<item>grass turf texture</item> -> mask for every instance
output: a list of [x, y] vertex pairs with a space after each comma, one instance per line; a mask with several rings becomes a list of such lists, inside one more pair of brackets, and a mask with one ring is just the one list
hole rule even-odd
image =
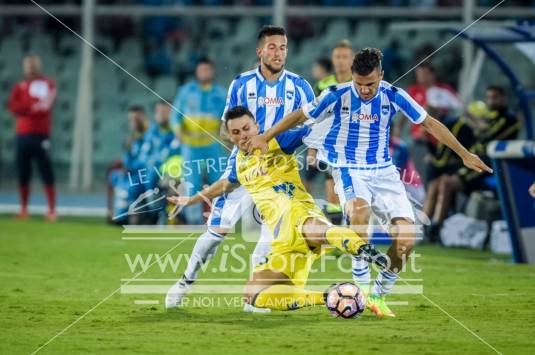
[[[493, 353], [493, 351], [419, 295], [391, 295], [390, 301], [408, 301], [408, 306], [392, 306], [398, 318], [377, 320], [368, 311], [358, 320], [333, 319], [324, 307], [316, 307], [290, 312], [277, 312], [269, 314], [246, 314], [237, 306], [228, 306], [223, 302], [217, 307], [190, 307], [171, 312], [164, 312], [163, 295], [129, 295], [118, 292], [63, 334], [42, 349], [41, 353], [206, 353], [261, 354], [286, 353], [299, 354], [322, 353]], [[164, 253], [181, 241], [124, 241], [120, 228], [106, 226], [95, 220], [65, 219], [55, 224], [44, 223], [40, 218], [20, 222], [5, 216], [0, 218], [1, 327], [0, 354], [31, 353], [119, 287], [120, 279], [133, 276], [124, 258], [124, 253]], [[535, 346], [534, 328], [535, 308], [535, 267], [510, 264], [506, 258], [498, 258], [484, 252], [419, 246], [416, 251], [423, 255], [416, 263], [423, 271], [419, 274], [405, 274], [405, 278], [423, 278], [424, 294], [502, 353], [532, 353]], [[238, 276], [230, 272], [212, 273], [211, 267], [219, 264], [220, 252], [202, 278], [233, 278]], [[329, 277], [334, 280], [350, 280], [350, 276], [337, 271], [332, 262], [325, 273], [312, 277]], [[161, 273], [156, 264], [140, 277], [173, 278], [173, 272]], [[194, 240], [186, 240], [171, 253], [190, 252]], [[159, 305], [134, 305], [136, 299], [158, 299]], [[235, 241], [226, 241], [221, 247], [234, 245]], [[216, 301], [223, 296], [212, 295]]]

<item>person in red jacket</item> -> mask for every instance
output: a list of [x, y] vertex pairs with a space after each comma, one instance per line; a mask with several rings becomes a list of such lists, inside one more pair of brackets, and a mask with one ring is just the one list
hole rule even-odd
[[29, 196], [32, 161], [35, 160], [43, 182], [48, 205], [48, 211], [46, 217], [49, 221], [55, 221], [56, 217], [55, 208], [55, 198], [54, 177], [49, 152], [50, 147], [51, 111], [56, 95], [55, 82], [47, 78], [41, 73], [41, 62], [38, 56], [31, 55], [24, 58], [23, 63], [23, 68], [25, 79], [15, 85], [8, 102], [8, 110], [16, 116], [16, 160], [19, 183], [19, 188], [21, 207], [18, 217], [24, 219], [28, 217], [27, 207]]

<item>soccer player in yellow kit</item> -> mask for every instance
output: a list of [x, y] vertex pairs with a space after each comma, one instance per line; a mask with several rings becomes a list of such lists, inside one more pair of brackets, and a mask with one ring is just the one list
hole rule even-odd
[[170, 197], [169, 201], [179, 206], [188, 206], [207, 199], [212, 199], [237, 187], [242, 184], [251, 195], [266, 224], [271, 230], [274, 236], [271, 253], [267, 257], [267, 261], [256, 266], [255, 270], [245, 288], [245, 301], [256, 307], [278, 310], [290, 310], [312, 305], [324, 304], [324, 292], [304, 289], [310, 268], [315, 260], [321, 255], [326, 246], [333, 246], [346, 253], [362, 256], [382, 267], [387, 266], [387, 257], [368, 244], [356, 233], [350, 229], [331, 225], [305, 189], [299, 175], [297, 161], [293, 154], [308, 132], [308, 127], [288, 131], [270, 141], [267, 155], [248, 155], [246, 150], [249, 139], [258, 134], [259, 128], [251, 112], [246, 107], [238, 106], [227, 111], [225, 115], [225, 124], [231, 140], [239, 149], [235, 159], [220, 180], [192, 197], [184, 196]]

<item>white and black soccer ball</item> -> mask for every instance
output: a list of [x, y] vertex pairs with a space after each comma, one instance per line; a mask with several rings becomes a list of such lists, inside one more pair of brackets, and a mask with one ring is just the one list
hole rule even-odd
[[327, 291], [325, 298], [327, 308], [334, 317], [339, 317], [349, 319], [358, 317], [364, 312], [366, 305], [366, 297], [358, 286], [352, 283], [347, 282], [334, 285]]

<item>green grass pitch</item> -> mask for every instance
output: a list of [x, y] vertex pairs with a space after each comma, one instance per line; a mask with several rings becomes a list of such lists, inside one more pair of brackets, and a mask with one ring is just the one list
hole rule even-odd
[[[409, 303], [392, 307], [398, 318], [377, 320], [368, 312], [355, 321], [332, 318], [323, 306], [288, 312], [274, 312], [270, 314], [247, 314], [237, 305], [221, 302], [225, 297], [212, 294], [213, 308], [195, 305], [173, 312], [164, 311], [163, 294], [145, 295], [125, 294], [117, 292], [40, 350], [44, 354], [104, 353], [111, 354], [149, 353], [198, 354], [364, 354], [368, 353], [491, 354], [496, 352], [421, 295], [392, 295], [389, 300]], [[170, 255], [189, 252], [194, 241], [122, 240], [121, 228], [105, 226], [101, 221], [78, 219], [65, 219], [55, 224], [47, 224], [36, 218], [24, 222], [5, 216], [0, 218], [0, 265], [1, 281], [0, 354], [32, 353], [69, 325], [119, 288], [122, 280], [133, 276], [125, 259], [125, 253], [162, 254], [177, 244], [181, 243]], [[422, 278], [424, 295], [500, 352], [534, 354], [535, 345], [535, 266], [512, 265], [506, 258], [479, 251], [448, 249], [420, 245], [415, 251], [422, 255], [416, 262], [422, 273], [405, 273], [404, 278]], [[213, 272], [211, 267], [221, 262], [220, 252], [201, 277], [206, 279], [245, 278], [248, 273]], [[332, 263], [325, 272], [313, 274], [312, 278], [329, 278], [333, 280], [350, 280], [350, 274], [338, 271]], [[156, 264], [145, 272], [140, 278], [176, 278], [173, 272], [161, 273]], [[158, 305], [139, 305], [135, 300], [159, 300]], [[219, 250], [227, 249], [240, 240], [239, 236], [236, 241], [226, 241]], [[249, 253], [253, 243], [248, 243], [244, 253]]]

